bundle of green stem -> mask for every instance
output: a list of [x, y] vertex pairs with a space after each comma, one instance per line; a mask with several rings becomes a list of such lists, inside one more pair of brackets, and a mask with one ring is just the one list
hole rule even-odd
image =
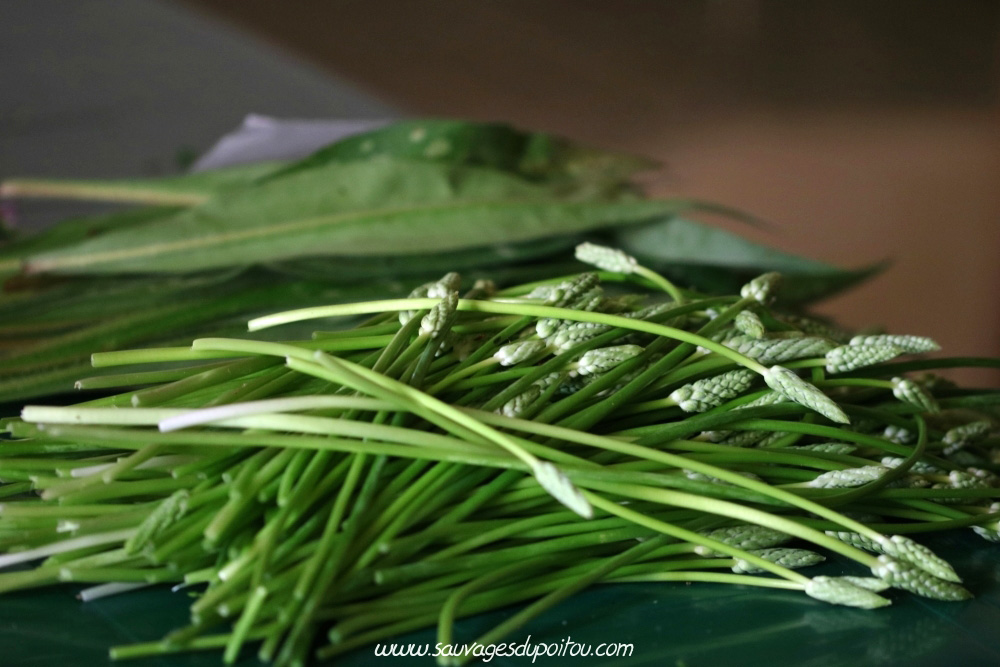
[[[970, 597], [953, 567], [907, 535], [966, 527], [990, 541], [1000, 541], [995, 391], [960, 389], [944, 380], [905, 373], [959, 365], [999, 365], [989, 359], [894, 359], [937, 349], [920, 336], [848, 336], [803, 318], [784, 316], [768, 307], [778, 276], [769, 273], [747, 284], [739, 295], [717, 297], [683, 291], [619, 251], [584, 244], [577, 256], [603, 269], [497, 291], [486, 281], [463, 287], [456, 273], [420, 287], [408, 298], [306, 308], [253, 319], [251, 331], [296, 321], [368, 316], [350, 328], [317, 332], [311, 340], [287, 342], [210, 338], [182, 347], [95, 354], [98, 366], [177, 362], [174, 368], [101, 377], [100, 386], [143, 387], [71, 407], [29, 406], [6, 426], [14, 438], [0, 446], [0, 566], [37, 562], [34, 568], [0, 573], [0, 592], [67, 582], [91, 584], [79, 594], [85, 600], [164, 582], [199, 589], [188, 624], [158, 641], [112, 649], [115, 658], [221, 648], [228, 663], [253, 644], [263, 660], [297, 666], [437, 623], [440, 642], [452, 643], [455, 618], [529, 602], [477, 642], [493, 643], [582, 588], [601, 582], [710, 582], [803, 591], [816, 600], [870, 609], [890, 604], [893, 588], [944, 601]], [[857, 563], [856, 576], [809, 576], [795, 569], [818, 563], [828, 551]]]
[[[143, 277], [55, 280], [42, 280], [0, 294], [0, 386], [0, 404], [72, 392], [76, 379], [97, 373], [90, 364], [91, 353], [147, 346], [182, 345], [199, 336], [245, 336], [246, 319], [281, 308], [321, 303], [332, 303], [405, 294], [400, 282], [378, 275], [366, 283], [349, 282], [334, 276], [309, 279], [260, 268], [255, 268], [180, 277]], [[527, 279], [550, 274], [551, 268], [528, 264], [503, 271], [510, 276]], [[400, 270], [400, 277], [413, 282], [437, 276], [418, 270], [411, 274]]]

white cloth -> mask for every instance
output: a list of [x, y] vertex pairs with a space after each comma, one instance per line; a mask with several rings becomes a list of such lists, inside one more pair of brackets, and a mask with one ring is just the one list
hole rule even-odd
[[261, 161], [292, 159], [303, 157], [323, 146], [348, 136], [378, 128], [387, 124], [389, 120], [282, 119], [257, 114], [249, 114], [240, 127], [219, 139], [210, 150], [194, 163], [192, 170], [197, 171]]

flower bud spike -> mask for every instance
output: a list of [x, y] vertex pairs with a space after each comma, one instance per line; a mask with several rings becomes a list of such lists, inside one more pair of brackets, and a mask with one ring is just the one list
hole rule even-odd
[[603, 289], [599, 286], [595, 286], [578, 297], [566, 307], [576, 310], [591, 312], [595, 311], [600, 307], [604, 300], [604, 296]]
[[552, 463], [545, 461], [538, 461], [533, 467], [532, 471], [539, 484], [551, 495], [561, 503], [580, 516], [589, 519], [593, 517], [593, 508], [576, 486]]
[[[790, 569], [796, 569], [813, 565], [823, 562], [827, 559], [820, 554], [806, 549], [786, 548], [767, 548], [746, 550], [751, 554], [768, 561]], [[765, 570], [742, 559], [737, 558], [731, 569], [736, 574], [749, 574], [766, 572]]]
[[[450, 272], [444, 275], [441, 279], [423, 284], [415, 288], [409, 293], [408, 298], [442, 298], [452, 291], [457, 291], [460, 287], [461, 277], [458, 273]], [[400, 324], [406, 324], [410, 319], [416, 315], [416, 311], [409, 310], [399, 311], [398, 317]]]
[[[995, 543], [1000, 543], [1000, 523], [994, 520], [990, 523], [982, 525], [972, 526], [972, 530], [984, 540]], [[993, 502], [988, 509], [992, 515], [1000, 512], [1000, 502]]]
[[945, 454], [953, 453], [947, 450], [952, 448], [955, 452], [968, 445], [977, 443], [989, 435], [992, 430], [992, 424], [988, 421], [984, 420], [980, 420], [954, 427], [948, 430], [943, 437], [943, 441], [946, 446]]
[[[429, 295], [429, 289], [435, 283], [426, 283], [415, 288], [409, 293], [408, 298], [427, 298]], [[400, 324], [404, 325], [412, 319], [416, 315], [416, 311], [410, 310], [399, 311], [398, 318]]]
[[541, 318], [535, 322], [535, 330], [537, 335], [543, 339], [548, 339], [556, 334], [557, 331], [561, 328], [564, 323], [563, 320], [552, 318]]
[[832, 421], [845, 424], [850, 422], [849, 418], [837, 404], [820, 390], [797, 375], [792, 371], [781, 366], [771, 366], [764, 375], [764, 379], [768, 386], [788, 399], [818, 412]]
[[768, 304], [773, 300], [776, 292], [782, 280], [781, 274], [774, 272], [767, 272], [755, 278], [743, 286], [740, 291], [740, 295], [745, 299], [752, 299], [762, 304]]
[[828, 442], [826, 443], [818, 443], [789, 447], [788, 450], [799, 451], [808, 451], [822, 453], [842, 455], [847, 455], [857, 450], [856, 446], [848, 443]]
[[924, 412], [929, 413], [938, 413], [940, 409], [935, 399], [922, 387], [912, 380], [905, 378], [896, 377], [892, 379], [894, 397], [902, 401], [908, 403], [917, 407]]
[[828, 351], [825, 355], [827, 372], [832, 373], [846, 372], [887, 361], [905, 353], [903, 348], [889, 344], [876, 343], [872, 344], [839, 346]]
[[[791, 536], [773, 529], [753, 524], [742, 524], [733, 526], [700, 532], [702, 536], [742, 550], [769, 548], [781, 545], [791, 540]], [[704, 547], [697, 547], [696, 552], [705, 556], [724, 556]]]
[[773, 432], [768, 432], [762, 440], [757, 444], [757, 448], [766, 448], [788, 436], [792, 433], [781, 431], [775, 431]]
[[533, 288], [530, 292], [526, 294], [524, 298], [529, 299], [540, 299], [544, 301], [554, 298], [555, 291], [556, 287], [552, 285], [541, 285]]
[[[916, 474], [946, 474], [946, 471], [938, 467], [924, 461], [916, 461], [910, 467], [909, 472]], [[888, 467], [893, 468], [903, 464], [907, 459], [900, 457], [885, 456], [881, 460], [881, 464]]]
[[577, 245], [575, 252], [576, 259], [606, 271], [623, 274], [636, 274], [648, 279], [666, 292], [678, 303], [683, 301], [682, 295], [675, 285], [663, 276], [650, 269], [639, 264], [635, 258], [620, 250], [587, 242]]
[[546, 350], [547, 346], [545, 342], [533, 339], [527, 339], [510, 343], [499, 348], [493, 356], [502, 366], [511, 366], [527, 360]]
[[891, 588], [886, 582], [878, 578], [872, 577], [848, 576], [839, 577], [840, 579], [860, 588], [874, 592], [881, 592]]
[[743, 409], [755, 407], [759, 407], [778, 404], [789, 400], [786, 397], [779, 393], [772, 390], [761, 395], [761, 396], [754, 400], [733, 409]]
[[887, 425], [884, 430], [882, 437], [898, 444], [907, 444], [914, 441], [915, 435], [908, 429], [894, 425]]
[[[684, 469], [683, 473], [689, 480], [700, 481], [724, 485], [733, 486], [732, 482], [723, 480], [718, 477], [699, 472]], [[762, 478], [750, 472], [740, 472], [739, 474], [743, 477], [754, 481], [763, 482]]]
[[825, 531], [826, 534], [854, 547], [860, 549], [874, 553], [880, 554], [884, 553], [881, 543], [862, 534], [850, 531]]
[[558, 372], [554, 372], [546, 375], [533, 382], [532, 384], [539, 387], [543, 392], [551, 386], [551, 385], [561, 383], [565, 378], [564, 373]]
[[422, 333], [427, 335], [433, 340], [439, 339], [449, 332], [456, 318], [459, 295], [457, 291], [451, 291], [443, 295], [440, 302], [432, 308], [430, 312], [422, 318], [420, 328]]
[[880, 541], [883, 553], [897, 559], [905, 561], [943, 580], [961, 584], [961, 579], [949, 563], [935, 554], [928, 548], [902, 535], [893, 535]]
[[798, 359], [823, 356], [835, 348], [836, 344], [824, 338], [810, 337], [783, 338], [777, 339], [763, 339], [755, 338], [745, 335], [741, 335], [726, 339], [722, 344], [764, 364], [779, 364]]
[[807, 595], [816, 599], [829, 603], [866, 609], [873, 609], [890, 605], [890, 601], [874, 592], [858, 586], [842, 577], [817, 576], [812, 578], [804, 589]]
[[990, 481], [970, 472], [959, 470], [952, 470], [948, 472], [949, 483], [945, 484], [937, 484], [932, 488], [952, 488], [956, 489], [975, 488], [991, 488]]
[[636, 295], [619, 295], [617, 296], [604, 296], [598, 310], [601, 312], [611, 314], [619, 314], [624, 316], [628, 316], [632, 309], [645, 300], [643, 299], [635, 299]]
[[742, 333], [752, 338], [757, 339], [763, 338], [766, 332], [765, 326], [756, 314], [748, 310], [744, 310], [739, 313], [734, 320], [734, 326]]
[[455, 272], [448, 272], [440, 279], [428, 285], [427, 296], [430, 298], [444, 298], [448, 293], [459, 291], [461, 282], [461, 275]]
[[937, 351], [942, 348], [932, 339], [927, 337], [910, 335], [860, 335], [852, 337], [848, 345], [854, 346], [865, 345], [887, 345], [899, 347], [907, 354], [917, 354]]
[[972, 526], [972, 530], [978, 535], [985, 540], [994, 543], [1000, 543], [1000, 531], [996, 523], [985, 526]]
[[576, 245], [575, 256], [577, 260], [595, 266], [600, 269], [610, 272], [626, 274], [633, 273], [638, 263], [633, 257], [620, 250], [596, 244], [587, 242]]
[[554, 334], [547, 337], [549, 343], [559, 351], [565, 351], [610, 329], [607, 325], [589, 322], [568, 322], [557, 328]]
[[524, 414], [525, 410], [541, 396], [543, 390], [538, 385], [532, 384], [524, 391], [506, 402], [497, 412], [508, 417], [517, 418]]
[[965, 471], [987, 485], [987, 486], [995, 488], [1000, 487], [1000, 477], [988, 470], [975, 467], [967, 467]]
[[722, 444], [734, 447], [751, 447], [759, 444], [768, 437], [767, 433], [760, 431], [727, 431], [728, 436], [723, 440]]
[[126, 553], [132, 555], [137, 554], [161, 533], [181, 518], [187, 511], [190, 496], [188, 490], [182, 488], [160, 502], [157, 506], [140, 524], [133, 535], [126, 541], [124, 548]]
[[436, 280], [431, 282], [425, 283], [416, 287], [409, 293], [408, 298], [428, 298], [430, 288], [436, 284]]
[[891, 469], [884, 466], [878, 466], [872, 465], [825, 472], [819, 475], [808, 483], [808, 486], [815, 488], [850, 488], [860, 486], [877, 480]]
[[594, 378], [592, 377], [581, 377], [574, 372], [569, 374], [561, 381], [557, 390], [558, 394], [562, 396], [568, 396], [573, 394], [587, 386]]
[[972, 597], [971, 593], [959, 584], [943, 580], [908, 562], [896, 559], [886, 555], [880, 555], [878, 559], [878, 563], [872, 567], [873, 574], [893, 587], [908, 591], [928, 598], [947, 601], [958, 601], [968, 599]]
[[578, 275], [553, 287], [551, 292], [546, 301], [546, 305], [557, 307], [568, 307], [580, 297], [598, 285], [599, 281], [598, 273], [593, 272], [585, 272]]
[[635, 345], [619, 345], [590, 350], [583, 355], [577, 363], [577, 372], [582, 375], [593, 375], [603, 373], [638, 355], [643, 351], [642, 347]]
[[658, 315], [673, 309], [677, 307], [676, 303], [670, 302], [655, 304], [656, 305], [647, 306], [633, 312], [625, 314], [625, 316], [633, 319], [644, 320], [649, 320], [653, 319]]
[[687, 412], [704, 412], [720, 405], [744, 392], [753, 382], [758, 374], [745, 369], [738, 369], [699, 380], [693, 383], [682, 386], [670, 394], [670, 398], [683, 410]]

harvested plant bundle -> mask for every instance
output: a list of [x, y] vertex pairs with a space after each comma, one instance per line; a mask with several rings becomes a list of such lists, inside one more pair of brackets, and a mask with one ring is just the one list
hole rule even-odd
[[[477, 641], [487, 645], [584, 587], [600, 582], [715, 582], [799, 590], [818, 600], [869, 609], [891, 604], [891, 587], [939, 600], [967, 599], [959, 574], [909, 534], [963, 527], [1000, 542], [995, 418], [1000, 392], [962, 390], [940, 379], [906, 373], [956, 365], [999, 365], [982, 359], [895, 360], [937, 348], [919, 335], [850, 337], [769, 308], [779, 277], [768, 273], [746, 284], [739, 296], [707, 296], [682, 289], [620, 252], [585, 243], [577, 256], [604, 269], [497, 291], [489, 281], [466, 286], [455, 273], [417, 288], [409, 298], [307, 308], [253, 319], [250, 330], [322, 318], [368, 315], [352, 328], [318, 333], [298, 343], [206, 337], [184, 347], [97, 353], [95, 365], [177, 362], [176, 367], [102, 377], [103, 386], [145, 387], [71, 407], [29, 406], [7, 425], [14, 438], [0, 447], [0, 541], [2, 566], [40, 561], [34, 569], [0, 573], [0, 592], [70, 581], [94, 585], [80, 593], [84, 600], [161, 582], [198, 588], [189, 624], [154, 643], [114, 648], [115, 658], [216, 648], [231, 662], [247, 644], [257, 644], [263, 660], [302, 665], [315, 651], [324, 659], [410, 630], [438, 624], [440, 642], [450, 643], [454, 618], [519, 603], [531, 603]], [[858, 576], [809, 576], [796, 570], [823, 560], [830, 551], [858, 563]], [[656, 297], [622, 293], [629, 282], [663, 292]]]

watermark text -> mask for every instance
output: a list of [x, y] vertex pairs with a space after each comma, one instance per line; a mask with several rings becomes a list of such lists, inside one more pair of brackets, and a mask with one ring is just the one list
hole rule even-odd
[[468, 644], [426, 643], [397, 643], [377, 644], [374, 649], [375, 657], [428, 657], [475, 658], [484, 662], [489, 662], [495, 657], [519, 657], [530, 658], [533, 664], [540, 658], [551, 657], [631, 657], [635, 646], [631, 643], [604, 642], [596, 644], [577, 642], [570, 637], [566, 637], [557, 642], [532, 642], [530, 634], [524, 641], [488, 644], [473, 642]]

